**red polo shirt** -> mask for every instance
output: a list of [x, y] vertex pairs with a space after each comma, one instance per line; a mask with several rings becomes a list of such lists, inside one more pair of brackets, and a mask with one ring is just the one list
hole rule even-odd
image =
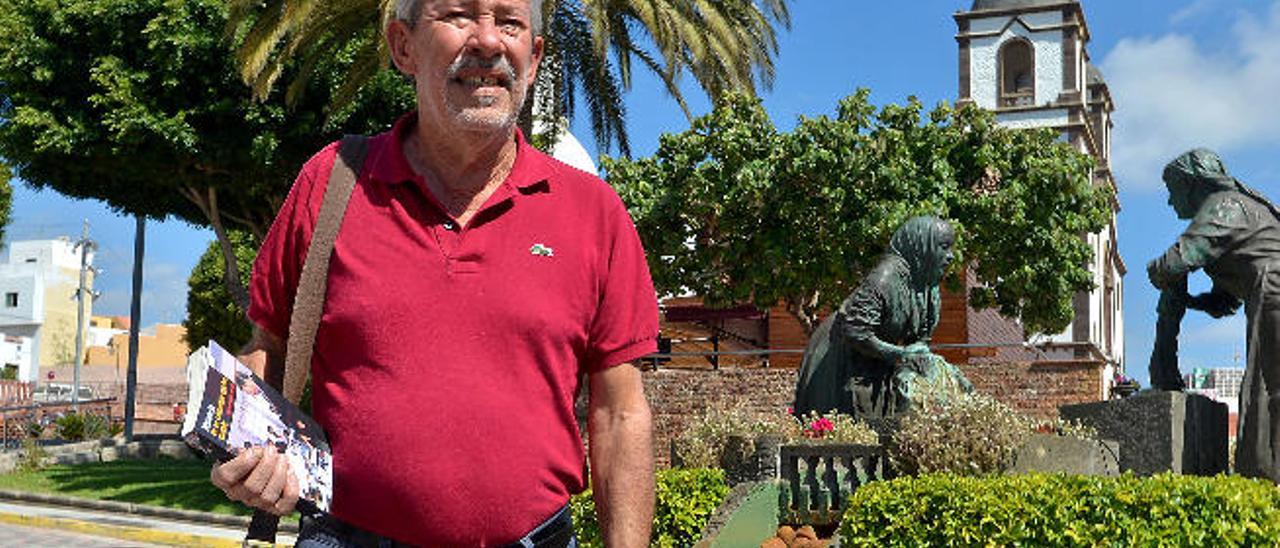
[[[572, 405], [582, 376], [656, 351], [657, 301], [638, 236], [620, 199], [604, 181], [561, 163], [532, 148], [519, 136], [516, 162], [508, 178], [464, 228], [451, 218], [402, 155], [402, 139], [417, 118], [410, 114], [389, 132], [373, 137], [334, 248], [324, 311], [312, 363], [314, 416], [327, 430], [334, 452], [335, 476], [333, 515], [352, 524], [405, 542], [433, 546], [493, 546], [517, 540], [584, 488], [584, 453]], [[254, 266], [249, 316], [258, 326], [278, 336], [286, 335], [296, 285], [337, 148], [333, 143], [306, 163], [264, 242]]]

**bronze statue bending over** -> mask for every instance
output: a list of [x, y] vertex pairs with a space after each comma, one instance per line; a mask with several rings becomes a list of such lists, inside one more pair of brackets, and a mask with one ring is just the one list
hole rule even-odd
[[953, 258], [954, 231], [948, 222], [935, 217], [923, 216], [909, 219], [893, 235], [889, 249], [852, 294], [816, 329], [807, 346], [798, 381], [794, 410], [798, 416], [813, 411], [823, 413], [833, 410], [858, 417], [875, 419], [892, 417], [909, 409], [913, 398], [919, 392], [936, 388], [972, 391], [972, 386], [958, 370], [930, 351], [928, 342], [939, 320], [940, 304], [939, 282]]
[[[1186, 308], [1203, 311], [1217, 318], [1232, 314], [1244, 303], [1247, 317], [1247, 368], [1240, 397], [1236, 470], [1243, 475], [1268, 478], [1280, 483], [1280, 210], [1262, 195], [1229, 175], [1219, 157], [1211, 151], [1197, 148], [1180, 156], [1166, 167], [1162, 176], [1169, 190], [1169, 202], [1180, 219], [1191, 219], [1191, 224], [1165, 253], [1147, 265], [1151, 283], [1162, 290], [1155, 347], [1151, 362], [1151, 379], [1156, 388], [1177, 390], [1182, 387], [1177, 365], [1176, 345], [1179, 323]], [[1213, 281], [1212, 291], [1196, 296], [1187, 295], [1187, 274], [1201, 268]]]

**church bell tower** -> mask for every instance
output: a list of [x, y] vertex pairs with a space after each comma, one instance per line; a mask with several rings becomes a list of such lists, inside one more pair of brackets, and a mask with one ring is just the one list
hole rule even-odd
[[[1110, 157], [1113, 102], [1101, 73], [1091, 64], [1087, 46], [1090, 36], [1082, 5], [1078, 0], [974, 0], [969, 10], [956, 12], [959, 72], [959, 103], [972, 103], [994, 112], [1000, 124], [1012, 128], [1052, 128], [1061, 132], [1063, 141], [1095, 159], [1092, 183], [1117, 188], [1110, 167]], [[1094, 290], [1075, 295], [1075, 320], [1064, 332], [1035, 340], [1063, 359], [1095, 359], [1103, 362], [1100, 396], [1108, 396], [1113, 372], [1124, 372], [1123, 279], [1126, 269], [1116, 247], [1116, 216], [1120, 203], [1113, 201], [1109, 225], [1100, 232], [1084, 236], [1094, 251], [1090, 268], [1094, 278]], [[967, 342], [974, 343], [993, 330], [974, 325], [974, 318], [984, 314], [970, 311]]]

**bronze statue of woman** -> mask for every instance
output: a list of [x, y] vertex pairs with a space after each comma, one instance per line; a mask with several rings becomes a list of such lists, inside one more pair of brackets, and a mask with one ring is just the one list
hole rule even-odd
[[939, 282], [954, 257], [952, 248], [955, 238], [951, 224], [931, 215], [908, 219], [893, 235], [889, 249], [837, 311], [822, 322], [811, 337], [804, 356], [797, 387], [794, 408], [796, 414], [835, 411], [863, 418], [887, 418], [903, 412], [910, 407], [910, 394], [916, 379], [955, 378], [967, 392], [972, 388], [958, 371], [930, 351], [929, 340], [939, 320], [940, 302]]
[[[1280, 210], [1261, 194], [1229, 175], [1219, 157], [1210, 150], [1198, 149], [1185, 153], [1166, 166], [1162, 176], [1170, 193], [1169, 202], [1180, 219], [1191, 219], [1191, 224], [1164, 254], [1147, 265], [1151, 283], [1162, 290], [1160, 316], [1181, 316], [1180, 306], [1206, 312], [1217, 318], [1234, 313], [1244, 303], [1247, 319], [1247, 368], [1240, 397], [1236, 470], [1242, 475], [1267, 478], [1280, 483]], [[1186, 275], [1202, 267], [1213, 283], [1211, 291], [1197, 296], [1186, 296]], [[1162, 363], [1153, 354], [1152, 365], [1153, 383], [1161, 387], [1155, 376], [1167, 377], [1170, 366], [1176, 373], [1176, 364]], [[1176, 345], [1177, 329], [1171, 328], [1172, 342], [1164, 332], [1157, 332], [1156, 351]], [[1178, 388], [1175, 381], [1164, 388]], [[1165, 307], [1166, 301], [1181, 305]]]

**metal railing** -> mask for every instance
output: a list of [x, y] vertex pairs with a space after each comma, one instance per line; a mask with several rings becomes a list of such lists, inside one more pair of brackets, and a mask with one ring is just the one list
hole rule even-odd
[[[670, 346], [693, 342], [712, 342], [714, 350], [710, 351], [675, 351], [659, 352], [647, 355], [640, 359], [643, 365], [651, 369], [667, 368], [676, 369], [701, 369], [703, 368], [672, 364], [672, 358], [702, 357], [713, 371], [722, 368], [721, 357], [761, 357], [760, 367], [769, 368], [769, 356], [804, 354], [805, 348], [789, 348], [742, 350], [719, 350], [714, 336], [705, 338], [673, 339]], [[1047, 342], [1035, 343], [1023, 341], [1006, 342], [968, 343], [938, 343], [929, 345], [932, 351], [990, 349], [1004, 349], [1025, 351], [1030, 354], [1035, 362], [1055, 362], [1072, 361], [1066, 358], [1051, 356], [1046, 352], [1077, 351], [1088, 354], [1087, 360], [1094, 361], [1115, 362], [1103, 354], [1092, 343], [1072, 342]]]
[[14, 380], [0, 380], [0, 405], [13, 405], [32, 401], [33, 384], [31, 383]]

